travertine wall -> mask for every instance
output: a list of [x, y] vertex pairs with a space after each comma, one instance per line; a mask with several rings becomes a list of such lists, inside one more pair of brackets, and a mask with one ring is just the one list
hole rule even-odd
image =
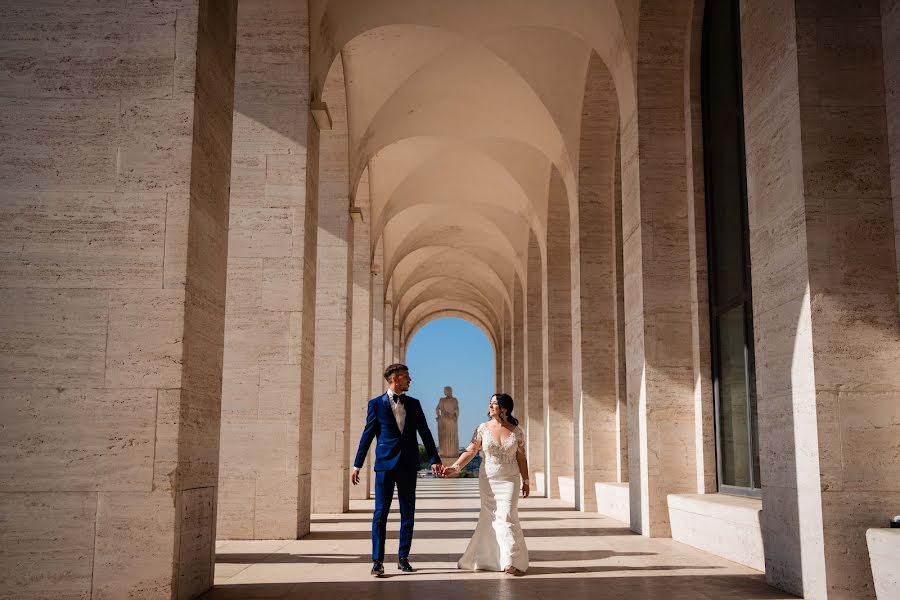
[[316, 218], [315, 194], [308, 202], [307, 186], [316, 187], [315, 171], [307, 178], [308, 149], [316, 160], [315, 125], [310, 132], [308, 71], [309, 51], [307, 6], [290, 0], [244, 0], [239, 5], [236, 68], [228, 270], [217, 537], [221, 539], [292, 539], [309, 531], [309, 447], [311, 436], [311, 375], [309, 367], [314, 317]]
[[122, 598], [134, 595], [191, 598], [206, 590], [212, 581], [225, 292], [236, 2], [182, 1], [159, 6], [152, 2], [110, 7], [53, 2], [6, 3], [0, 11], [0, 52], [2, 56], [0, 188], [3, 196], [0, 373], [2, 423], [0, 482], [0, 588], [3, 596], [18, 598]]
[[569, 203], [565, 185], [555, 169], [550, 177], [547, 240], [547, 256], [542, 305], [544, 309], [544, 397], [546, 401], [544, 407], [545, 442], [547, 450], [548, 462], [544, 471], [549, 489], [549, 497], [560, 498], [559, 477], [574, 477], [574, 440], [572, 370], [572, 281], [570, 251], [570, 222]]
[[578, 208], [572, 219], [570, 252], [572, 281], [572, 364], [575, 440], [575, 507], [584, 510], [596, 510], [595, 483], [617, 481], [617, 431], [616, 342], [615, 249], [613, 243], [613, 226], [614, 177], [618, 115], [614, 84], [607, 68], [596, 54], [592, 54], [588, 68], [582, 112], [578, 191]]
[[320, 134], [319, 205], [317, 263], [315, 335], [315, 359], [312, 448], [312, 509], [314, 513], [340, 513], [349, 510], [350, 414], [350, 392], [352, 364], [351, 348], [352, 320], [352, 264], [354, 252], [354, 225], [350, 215], [350, 188], [348, 154], [348, 129], [343, 65], [340, 56], [335, 61], [323, 93], [323, 99], [327, 102], [333, 125], [331, 130]]
[[805, 3], [782, 7], [743, 3], [742, 15], [749, 196], [763, 498], [763, 511], [768, 579], [779, 587], [812, 598], [874, 598], [865, 543], [865, 529], [883, 524], [899, 497], [898, 396], [900, 389], [900, 320], [897, 310], [897, 274], [892, 211], [879, 8], [876, 3], [822, 6]]

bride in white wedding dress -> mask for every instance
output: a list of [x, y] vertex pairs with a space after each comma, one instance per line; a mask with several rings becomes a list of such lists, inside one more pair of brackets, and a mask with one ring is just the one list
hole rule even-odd
[[528, 567], [528, 552], [517, 511], [520, 476], [522, 497], [528, 497], [530, 490], [527, 461], [525, 455], [525, 434], [518, 426], [518, 420], [512, 416], [513, 400], [508, 394], [498, 393], [491, 398], [489, 409], [490, 420], [477, 426], [469, 445], [453, 465], [445, 469], [444, 476], [453, 476], [472, 459], [479, 450], [484, 454], [479, 478], [481, 507], [477, 526], [465, 552], [457, 564], [460, 569], [502, 571], [512, 575], [523, 575]]

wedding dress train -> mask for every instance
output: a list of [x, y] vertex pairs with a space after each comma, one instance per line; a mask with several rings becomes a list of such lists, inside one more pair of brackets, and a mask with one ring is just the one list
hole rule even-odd
[[528, 552], [519, 520], [517, 509], [521, 481], [516, 456], [517, 449], [524, 448], [524, 432], [517, 426], [501, 444], [491, 434], [486, 423], [481, 423], [474, 433], [472, 443], [481, 448], [483, 458], [480, 470], [479, 483], [481, 507], [477, 526], [465, 552], [458, 562], [459, 569], [501, 571], [511, 566], [523, 572], [528, 569]]

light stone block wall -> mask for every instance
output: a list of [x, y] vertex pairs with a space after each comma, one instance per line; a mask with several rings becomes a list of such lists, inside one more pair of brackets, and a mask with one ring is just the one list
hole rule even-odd
[[900, 598], [900, 572], [897, 567], [900, 559], [900, 529], [874, 528], [867, 531], [866, 536], [869, 557], [876, 595], [878, 600], [892, 600]]
[[608, 516], [624, 523], [630, 523], [630, 499], [629, 484], [626, 482], [596, 482], [595, 487], [596, 507], [598, 513]]
[[714, 494], [701, 494], [669, 495], [668, 502], [673, 539], [760, 571], [765, 571], [764, 547], [760, 515], [763, 503], [760, 499], [712, 493]]
[[596, 507], [595, 482], [617, 480], [618, 448], [616, 362], [617, 345], [614, 222], [610, 217], [613, 212], [618, 108], [613, 80], [599, 56], [593, 54], [589, 62], [582, 110], [577, 213], [572, 217], [570, 248], [572, 287], [572, 373], [575, 450], [574, 506], [580, 510], [592, 510]]
[[316, 219], [315, 195], [308, 196], [308, 186], [316, 187], [315, 175], [308, 177], [308, 155], [315, 152], [315, 126], [310, 127], [308, 68], [309, 57], [308, 18], [305, 4], [284, 0], [245, 0], [239, 4], [238, 21], [227, 297], [217, 532], [218, 539], [293, 539], [309, 531], [309, 507], [312, 380], [308, 362], [312, 349], [311, 329], [314, 318]]
[[0, 595], [12, 598], [121, 598], [138, 595], [192, 599], [212, 584], [224, 319], [236, 2], [190, 1], [93, 5], [35, 0], [0, 7], [0, 136], [4, 141], [0, 156], [0, 304], [0, 420], [4, 425], [0, 440]]
[[865, 529], [885, 521], [900, 492], [897, 397], [900, 392], [900, 326], [897, 309], [897, 274], [882, 60], [880, 13], [877, 4], [742, 3], [745, 111], [759, 414], [767, 577], [777, 587], [811, 598], [872, 598], [873, 590], [865, 542]]
[[312, 512], [317, 513], [341, 513], [349, 510], [350, 434], [352, 357], [351, 352], [352, 316], [352, 264], [354, 252], [354, 224], [350, 216], [350, 178], [348, 158], [349, 137], [343, 63], [337, 56], [322, 95], [329, 108], [332, 120], [332, 130], [320, 134], [319, 205], [317, 264], [312, 462]]
[[544, 371], [547, 375], [544, 380], [544, 420], [547, 461], [544, 466], [551, 498], [560, 498], [559, 477], [574, 476], [574, 441], [572, 367], [572, 300], [570, 248], [570, 228], [568, 200], [564, 183], [555, 168], [550, 178], [547, 241], [547, 256], [543, 297]]

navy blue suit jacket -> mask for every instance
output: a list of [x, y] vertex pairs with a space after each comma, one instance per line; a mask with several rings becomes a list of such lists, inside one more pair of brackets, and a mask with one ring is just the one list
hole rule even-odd
[[373, 438], [377, 438], [374, 467], [374, 471], [385, 471], [398, 468], [416, 471], [420, 468], [419, 464], [418, 443], [416, 433], [420, 435], [431, 464], [440, 463], [440, 458], [419, 401], [409, 396], [401, 396], [406, 412], [403, 432], [398, 428], [387, 391], [380, 396], [371, 399], [368, 404], [366, 424], [362, 434], [354, 464], [358, 468], [362, 468], [364, 462]]

